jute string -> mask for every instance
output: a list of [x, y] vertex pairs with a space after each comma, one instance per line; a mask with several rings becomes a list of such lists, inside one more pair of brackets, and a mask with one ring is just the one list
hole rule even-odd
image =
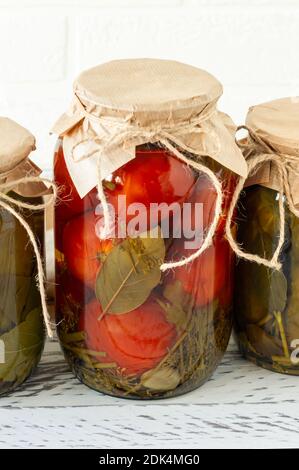
[[[20, 212], [14, 209], [13, 205], [20, 209], [27, 209], [33, 211], [45, 210], [49, 206], [54, 204], [57, 196], [57, 189], [54, 183], [47, 179], [36, 176], [27, 176], [19, 179], [7, 182], [0, 182], [0, 206], [16, 218], [26, 231], [33, 248], [35, 254], [37, 265], [37, 285], [40, 294], [43, 316], [48, 336], [52, 339], [53, 333], [51, 328], [50, 315], [47, 306], [45, 284], [45, 277], [42, 259], [39, 249], [38, 243], [34, 234], [30, 226]], [[36, 205], [15, 199], [6, 193], [15, 189], [20, 185], [29, 183], [43, 183], [52, 189], [52, 194], [46, 202]], [[12, 171], [0, 174], [0, 178], [2, 179], [9, 175]]]
[[248, 176], [254, 175], [264, 163], [269, 162], [275, 166], [277, 171], [279, 186], [279, 234], [277, 246], [271, 259], [267, 259], [255, 254], [248, 253], [242, 250], [232, 235], [232, 221], [237, 204], [241, 193], [244, 187], [246, 179], [241, 177], [234, 191], [226, 222], [226, 236], [233, 251], [241, 258], [276, 270], [280, 270], [282, 266], [279, 259], [285, 239], [285, 209], [284, 196], [291, 212], [297, 217], [299, 217], [299, 210], [295, 207], [289, 182], [291, 173], [299, 175], [299, 164], [298, 157], [282, 153], [277, 152], [265, 141], [252, 130], [245, 126], [240, 126], [237, 130], [243, 129], [247, 130], [249, 137], [249, 142], [244, 145], [239, 143], [239, 146], [245, 148], [249, 154], [254, 153], [254, 157], [250, 157], [247, 161], [248, 165]]
[[[198, 258], [212, 243], [222, 211], [223, 193], [221, 182], [212, 171], [203, 164], [186, 156], [183, 152], [190, 154], [197, 157], [216, 157], [219, 153], [221, 149], [220, 141], [218, 135], [214, 133], [216, 148], [214, 154], [209, 154], [205, 151], [197, 150], [186, 145], [180, 138], [180, 136], [195, 133], [203, 133], [207, 132], [201, 126], [201, 124], [211, 118], [216, 112], [215, 107], [208, 110], [205, 109], [200, 115], [193, 119], [183, 122], [172, 124], [164, 124], [143, 127], [132, 124], [126, 121], [120, 122], [118, 129], [105, 138], [96, 136], [82, 140], [73, 147], [72, 152], [72, 157], [74, 161], [80, 161], [90, 157], [98, 153], [97, 165], [98, 179], [97, 190], [99, 199], [102, 205], [104, 226], [102, 233], [103, 238], [109, 234], [111, 220], [109, 207], [103, 187], [101, 171], [101, 158], [103, 154], [107, 154], [114, 149], [121, 146], [125, 146], [128, 141], [141, 140], [146, 143], [160, 143], [180, 160], [189, 166], [207, 175], [214, 187], [217, 195], [216, 199], [214, 217], [202, 244], [200, 248], [191, 255], [176, 262], [164, 263], [160, 266], [161, 271], [165, 271], [173, 268], [184, 266]], [[92, 141], [99, 144], [99, 149], [94, 150], [79, 158], [75, 157], [74, 152], [77, 146]], [[84, 106], [77, 96], [81, 112], [84, 114], [85, 118], [99, 122], [103, 122], [102, 118], [94, 115], [87, 112]]]

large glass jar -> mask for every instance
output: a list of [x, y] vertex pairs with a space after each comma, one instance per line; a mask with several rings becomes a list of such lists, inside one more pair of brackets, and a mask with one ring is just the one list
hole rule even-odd
[[[0, 395], [10, 392], [25, 381], [30, 375], [40, 359], [44, 344], [44, 330], [40, 296], [36, 281], [37, 269], [35, 255], [27, 232], [23, 226], [12, 213], [0, 206], [0, 296], [1, 300], [0, 313]], [[0, 142], [1, 156], [5, 141], [11, 133], [12, 148], [6, 144], [6, 150], [10, 149], [15, 152], [7, 155], [5, 165], [15, 157], [16, 162], [20, 158], [20, 154], [27, 154], [34, 146], [34, 139], [29, 132], [6, 118], [0, 118]], [[20, 212], [22, 217], [29, 225], [41, 246], [43, 241], [43, 213], [24, 209]], [[39, 204], [43, 202], [37, 197], [25, 197], [16, 192], [12, 191], [6, 195], [14, 200], [17, 206], [19, 201], [28, 204]], [[21, 161], [14, 179], [19, 179], [22, 174], [21, 166], [25, 163]], [[30, 169], [31, 164], [27, 161], [24, 168]], [[8, 174], [12, 178], [14, 169]], [[25, 188], [17, 187], [22, 193]], [[0, 158], [0, 166], [4, 161]]]
[[[126, 273], [132, 272], [127, 267], [129, 252], [135, 258], [139, 252], [144, 266], [151, 261], [151, 256], [157, 254], [167, 260], [178, 260], [191, 254], [194, 250], [184, 247], [184, 238], [171, 238], [177, 226], [177, 218], [173, 218], [171, 236], [139, 247], [134, 240], [116, 238], [99, 240], [96, 225], [101, 223], [102, 215], [97, 215], [98, 201], [96, 188], [81, 200], [70, 178], [65, 162], [62, 146], [60, 141], [55, 156], [55, 181], [61, 188], [61, 202], [56, 208], [55, 223], [56, 235], [56, 311], [59, 337], [66, 357], [77, 377], [87, 385], [99, 391], [118, 396], [144, 398], [158, 398], [178, 395], [196, 388], [209, 378], [224, 354], [231, 332], [232, 320], [233, 256], [224, 236], [225, 216], [235, 178], [232, 173], [214, 162], [211, 166], [223, 183], [225, 198], [222, 216], [212, 246], [196, 260], [187, 266], [176, 268], [151, 280], [136, 267], [137, 273], [132, 275], [134, 285], [126, 280]], [[117, 170], [104, 184], [108, 200], [113, 205], [117, 195], [127, 195], [127, 201], [143, 203], [148, 212], [151, 203], [179, 203], [182, 209], [183, 203], [190, 202], [193, 212], [196, 202], [202, 204], [204, 230], [210, 224], [214, 213], [215, 193], [207, 177], [202, 174], [197, 174], [174, 156], [156, 146], [138, 148], [135, 159]], [[116, 302], [125, 304], [123, 314], [115, 315], [103, 312], [99, 289], [109, 288], [104, 281], [99, 283], [100, 274], [105, 266], [116, 294]], [[131, 309], [130, 304], [135, 295], [141, 298], [137, 308]], [[182, 212], [175, 216], [181, 218]]]
[[112, 61], [83, 72], [75, 81], [73, 102], [69, 110], [59, 118], [53, 130], [60, 138], [55, 156], [55, 180], [60, 189], [60, 201], [55, 210], [56, 254], [56, 310], [59, 338], [66, 357], [77, 377], [93, 389], [115, 396], [145, 399], [176, 396], [196, 388], [208, 379], [221, 359], [229, 340], [232, 324], [233, 256], [225, 237], [225, 220], [237, 174], [247, 176], [247, 165], [234, 139], [232, 121], [217, 110], [216, 103], [222, 91], [220, 83], [206, 72], [179, 62], [148, 59]]

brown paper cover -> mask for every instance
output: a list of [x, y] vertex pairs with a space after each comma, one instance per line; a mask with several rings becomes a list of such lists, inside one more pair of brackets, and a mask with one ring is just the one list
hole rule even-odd
[[[35, 149], [35, 137], [26, 129], [9, 118], [4, 117], [0, 117], [0, 182], [12, 182], [30, 176], [39, 176], [41, 171], [28, 157], [31, 152]], [[19, 194], [26, 197], [37, 197], [49, 193], [43, 182], [19, 184], [13, 190]]]
[[[96, 174], [95, 167], [98, 156], [96, 151], [101, 152], [101, 173], [103, 178], [127, 162], [135, 157], [135, 146], [147, 143], [146, 139], [132, 138], [108, 154], [101, 151], [107, 138], [133, 124], [139, 128], [177, 127], [182, 123], [189, 122], [199, 116], [206, 117], [199, 126], [201, 132], [176, 135], [179, 140], [196, 150], [205, 151], [207, 155], [214, 154], [213, 158], [224, 166], [241, 176], [247, 176], [247, 166], [241, 152], [236, 145], [232, 134], [223, 121], [223, 117], [216, 108], [217, 102], [222, 93], [222, 86], [211, 74], [192, 66], [173, 61], [150, 59], [134, 59], [109, 62], [83, 72], [74, 83], [74, 99], [70, 108], [56, 123], [52, 131], [63, 137], [64, 154], [69, 171], [79, 193], [82, 197], [96, 185]], [[221, 146], [220, 151], [215, 156], [216, 136]], [[85, 160], [77, 161], [94, 150], [94, 156]]]
[[[278, 159], [280, 154], [298, 156], [298, 172], [299, 170], [299, 97], [292, 97], [288, 98], [284, 98], [261, 104], [250, 108], [246, 120], [246, 126], [263, 139], [276, 155]], [[276, 166], [268, 162], [261, 166], [258, 172], [247, 180], [246, 186], [257, 184], [279, 191], [279, 181]], [[299, 177], [295, 174], [290, 174], [289, 179], [292, 195], [295, 205], [299, 204]], [[251, 152], [256, 154], [261, 153], [265, 153], [265, 149], [261, 148], [257, 145], [249, 138], [245, 147], [245, 156]]]

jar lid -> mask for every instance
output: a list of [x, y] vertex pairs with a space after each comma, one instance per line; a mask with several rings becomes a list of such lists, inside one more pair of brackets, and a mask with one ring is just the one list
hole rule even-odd
[[130, 59], [108, 62], [85, 71], [79, 76], [74, 85], [74, 90], [79, 98], [104, 107], [127, 111], [157, 111], [173, 109], [204, 106], [218, 99], [222, 93], [222, 87], [216, 78], [207, 72], [192, 66], [174, 61], [153, 59]]
[[83, 72], [74, 83], [74, 97], [70, 108], [58, 119], [51, 131], [63, 137], [63, 147], [67, 168], [78, 193], [82, 198], [98, 184], [98, 161], [101, 166], [100, 172], [102, 180], [134, 158], [136, 147], [143, 144], [167, 141], [170, 147], [173, 143], [196, 155], [211, 158], [238, 175], [247, 177], [247, 164], [230, 131], [226, 126], [217, 108], [217, 102], [222, 93], [222, 86], [219, 81], [207, 72], [192, 66], [173, 61], [153, 59], [130, 59], [109, 62]]
[[31, 151], [35, 150], [35, 137], [26, 129], [9, 118], [4, 117], [0, 117], [0, 173], [4, 173], [12, 170], [28, 157]]
[[295, 155], [299, 155], [299, 97], [290, 97], [276, 100], [254, 106], [249, 109], [246, 121], [246, 125], [267, 142], [275, 149], [279, 152], [283, 153], [287, 153]]

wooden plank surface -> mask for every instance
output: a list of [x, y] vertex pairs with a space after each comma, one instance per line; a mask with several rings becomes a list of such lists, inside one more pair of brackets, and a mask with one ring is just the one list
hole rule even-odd
[[213, 377], [209, 382], [197, 390], [181, 397], [151, 402], [119, 399], [105, 396], [92, 390], [81, 384], [72, 376], [56, 342], [48, 342], [40, 365], [35, 373], [24, 386], [9, 396], [0, 398], [0, 448], [48, 447], [117, 448], [157, 448], [162, 447], [177, 448], [236, 447], [299, 447], [299, 429], [298, 378], [273, 373], [264, 370], [242, 359], [232, 344]]

